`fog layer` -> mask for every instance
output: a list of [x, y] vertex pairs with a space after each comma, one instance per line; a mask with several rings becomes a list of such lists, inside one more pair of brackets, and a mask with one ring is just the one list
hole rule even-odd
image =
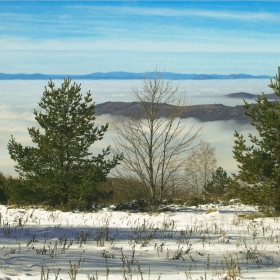
[[[11, 160], [7, 150], [7, 144], [12, 134], [17, 141], [25, 145], [31, 145], [31, 140], [26, 128], [36, 125], [33, 113], [33, 109], [39, 109], [38, 103], [48, 82], [46, 81], [28, 81], [16, 80], [14, 81], [0, 81], [1, 102], [0, 107], [0, 157], [1, 155], [0, 170], [5, 174], [16, 175], [13, 167], [15, 163]], [[185, 93], [191, 105], [202, 104], [210, 104], [219, 103], [231, 106], [239, 105], [243, 104], [243, 100], [226, 98], [224, 95], [235, 92], [248, 92], [254, 94], [261, 94], [262, 90], [266, 93], [271, 93], [271, 91], [267, 86], [270, 81], [264, 80], [249, 80], [226, 80], [186, 81], [174, 81], [174, 86], [179, 85], [178, 93]], [[230, 173], [236, 171], [236, 164], [232, 157], [232, 150], [234, 141], [233, 134], [235, 129], [246, 135], [255, 131], [250, 125], [241, 125], [233, 121], [217, 121], [204, 123], [205, 126], [202, 133], [201, 138], [210, 143], [216, 148], [216, 153], [219, 165], [225, 169]], [[84, 80], [76, 82], [82, 84], [82, 94], [90, 90], [96, 104], [111, 101], [119, 101], [128, 102], [135, 101], [132, 88], [136, 88], [141, 89], [141, 81], [130, 80], [126, 81], [104, 80], [93, 81]], [[97, 153], [108, 145], [113, 145], [113, 141], [115, 134], [113, 127], [113, 123], [118, 118], [108, 115], [97, 116], [96, 124], [99, 125], [109, 122], [109, 129], [103, 140], [95, 143], [92, 149], [94, 153]], [[194, 119], [189, 119], [188, 122], [191, 125], [195, 123], [198, 128], [202, 123]], [[59, 88], [62, 81], [55, 81], [57, 87]]]

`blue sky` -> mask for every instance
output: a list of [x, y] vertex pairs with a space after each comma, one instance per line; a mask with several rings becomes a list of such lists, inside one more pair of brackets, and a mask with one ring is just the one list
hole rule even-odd
[[168, 71], [186, 73], [216, 73], [225, 74], [236, 73], [267, 74], [274, 75], [280, 62], [280, 2], [270, 1], [219, 1], [215, 2], [199, 1], [84, 1], [0, 1], [0, 72], [11, 73], [17, 73], [21, 72], [30, 73], [81, 74], [94, 72], [123, 71], [143, 72], [153, 70], [157, 67], [164, 68]]

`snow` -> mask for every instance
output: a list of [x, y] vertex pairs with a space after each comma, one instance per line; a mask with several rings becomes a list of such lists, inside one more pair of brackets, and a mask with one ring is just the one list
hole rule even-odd
[[234, 203], [228, 206], [218, 205], [203, 205], [199, 207], [169, 206], [170, 211], [163, 213], [135, 213], [120, 211], [115, 211], [113, 206], [104, 208], [100, 211], [91, 213], [50, 211], [34, 207], [24, 208], [9, 208], [0, 204], [1, 223], [0, 232], [0, 279], [23, 280], [69, 279], [73, 280], [94, 279], [137, 279], [141, 280], [156, 279], [166, 280], [189, 279], [195, 280], [211, 279], [279, 279], [280, 251], [280, 220], [276, 218], [267, 218], [245, 219], [243, 215], [258, 212], [255, 207]]

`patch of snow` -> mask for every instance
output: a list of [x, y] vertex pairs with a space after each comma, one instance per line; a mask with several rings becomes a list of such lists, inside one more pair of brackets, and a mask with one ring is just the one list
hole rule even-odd
[[[280, 239], [279, 235], [280, 219], [276, 218], [260, 218], [253, 220], [243, 219], [239, 214], [253, 213], [257, 211], [256, 207], [242, 205], [239, 203], [226, 206], [220, 204], [214, 205], [202, 205], [198, 207], [191, 207], [172, 205], [166, 205], [171, 211], [155, 214], [119, 211], [114, 211], [115, 206], [99, 206], [100, 211], [95, 213], [49, 211], [39, 208], [8, 209], [5, 205], [0, 205], [1, 222], [0, 227], [0, 279], [20, 280], [57, 279], [83, 280], [96, 279], [102, 280], [135, 279], [151, 280], [158, 279], [165, 280], [174, 279], [211, 279], [215, 280], [230, 279], [279, 279], [280, 253]], [[206, 214], [206, 210], [215, 207], [217, 211]]]

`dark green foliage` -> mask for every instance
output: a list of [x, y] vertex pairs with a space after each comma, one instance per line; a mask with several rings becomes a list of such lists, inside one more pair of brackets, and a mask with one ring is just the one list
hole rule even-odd
[[97, 200], [101, 196], [101, 192], [96, 190], [97, 183], [106, 181], [106, 177], [110, 170], [116, 166], [120, 158], [119, 156], [115, 156], [111, 161], [104, 158], [110, 154], [110, 147], [107, 147], [102, 153], [97, 156], [93, 156], [89, 150], [92, 144], [97, 141], [102, 139], [104, 134], [107, 130], [108, 124], [99, 128], [94, 126], [95, 112], [90, 91], [83, 97], [81, 93], [81, 86], [75, 83], [71, 84], [71, 79], [65, 79], [60, 88], [56, 88], [52, 80], [48, 84], [39, 103], [42, 110], [39, 112], [34, 110], [35, 119], [38, 123], [41, 129], [35, 127], [27, 128], [34, 145], [24, 147], [12, 137], [8, 144], [8, 148], [11, 158], [17, 162], [16, 170], [35, 195], [37, 202], [47, 204], [51, 206], [67, 209], [91, 209], [92, 202]]
[[6, 204], [8, 199], [7, 195], [6, 186], [6, 177], [2, 174], [4, 173], [0, 172], [0, 204]]
[[[258, 137], [249, 134], [249, 141], [252, 143], [248, 146], [243, 135], [235, 131], [235, 143], [233, 153], [235, 158], [238, 163], [239, 173], [234, 177], [240, 182], [239, 190], [242, 201], [249, 203], [253, 203], [265, 207], [273, 207], [278, 213], [280, 210], [280, 104], [279, 99], [275, 101], [269, 101], [266, 95], [262, 93], [256, 100], [256, 105], [249, 105], [246, 101], [244, 107], [246, 110], [246, 115], [251, 118], [251, 123], [256, 129], [258, 133]], [[280, 97], [279, 85], [280, 79], [276, 75], [275, 82], [271, 81], [270, 88], [272, 88], [276, 96]]]
[[7, 201], [9, 205], [13, 204], [21, 206], [24, 205], [36, 204], [38, 202], [40, 194], [43, 195], [39, 192], [36, 194], [34, 190], [26, 180], [15, 178], [8, 176], [10, 177], [6, 177], [5, 184], [5, 189], [8, 200]]
[[149, 205], [148, 201], [147, 201], [143, 199], [140, 199], [136, 200], [132, 200], [134, 201], [120, 203], [116, 205], [116, 210], [119, 211], [132, 210], [140, 212], [149, 212], [151, 211], [151, 207]]
[[231, 178], [227, 176], [227, 172], [221, 167], [218, 167], [215, 172], [212, 173], [212, 177], [211, 180], [208, 180], [206, 185], [204, 188], [203, 194], [209, 199], [216, 201], [221, 200], [225, 198], [225, 195], [230, 193], [230, 189], [232, 185], [232, 180]]
[[24, 180], [18, 178], [14, 178], [10, 176], [5, 176], [1, 171], [0, 173], [0, 204], [8, 204], [6, 203], [12, 204], [25, 205], [29, 203], [33, 203], [35, 199], [33, 195], [32, 191], [25, 182]]

